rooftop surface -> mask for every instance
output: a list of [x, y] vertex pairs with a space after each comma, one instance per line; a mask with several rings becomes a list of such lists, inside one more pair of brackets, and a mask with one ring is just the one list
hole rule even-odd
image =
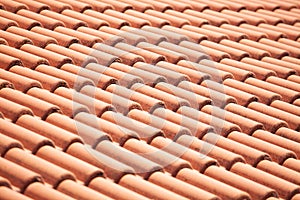
[[300, 200], [300, 4], [299, 0], [250, 0], [246, 1], [230, 0], [71, 0], [0, 0], [0, 199], [138, 199], [159, 199], [163, 200], [186, 199], [266, 199], [270, 200], [281, 199]]

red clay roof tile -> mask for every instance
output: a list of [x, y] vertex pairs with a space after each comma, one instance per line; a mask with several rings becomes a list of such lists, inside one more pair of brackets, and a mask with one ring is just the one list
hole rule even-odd
[[141, 0], [141, 2], [147, 3], [153, 6], [155, 10], [162, 12], [163, 12], [169, 9], [175, 9], [172, 6], [166, 3], [161, 2], [159, 1], [145, 0]]
[[2, 30], [6, 30], [8, 27], [13, 26], [20, 26], [13, 20], [11, 20], [4, 17], [0, 17], [0, 29]]
[[[13, 148], [18, 148], [23, 149], [23, 148], [22, 144], [18, 141], [12, 138], [2, 134], [0, 134], [1, 141], [0, 142], [0, 154], [3, 158], [5, 156], [6, 152]], [[10, 185], [7, 181], [7, 184], [1, 176], [0, 178], [0, 185], [3, 186], [3, 185], [9, 187], [10, 187]]]
[[72, 9], [72, 7], [68, 4], [61, 2], [53, 0], [54, 1], [40, 0], [35, 0], [37, 1], [48, 5], [52, 11], [53, 10], [55, 12], [61, 13], [60, 12], [66, 9]]
[[297, 131], [295, 131], [285, 127], [283, 127], [279, 129], [275, 132], [275, 134], [289, 139], [297, 142], [300, 143], [300, 138]]
[[300, 172], [299, 164], [299, 160], [297, 160], [293, 158], [290, 158], [286, 160], [283, 164], [283, 166], [284, 166], [290, 169], [294, 170], [298, 172]]
[[231, 24], [237, 26], [238, 26], [243, 23], [247, 23], [246, 22], [243, 18], [236, 16], [228, 15], [223, 12], [219, 12], [207, 9], [202, 12], [205, 14], [206, 14], [216, 17], [214, 16], [225, 19], [226, 20], [228, 20], [229, 24]]
[[261, 32], [261, 33], [265, 33], [269, 39], [276, 40], [278, 40], [280, 38], [285, 38], [287, 37], [284, 33], [276, 31], [266, 28], [255, 26], [248, 24], [241, 24], [240, 27], [254, 31]]
[[236, 31], [246, 34], [249, 38], [250, 39], [256, 41], [260, 40], [261, 38], [265, 38], [268, 36], [265, 33], [253, 30], [250, 30], [246, 28], [240, 27], [235, 26], [227, 24], [224, 24], [220, 27], [222, 28], [234, 31]]
[[[228, 29], [226, 29], [227, 25], [230, 27], [236, 27], [228, 24], [224, 24], [220, 27], [216, 27], [211, 25], [204, 25], [200, 27], [202, 28], [216, 32], [222, 33], [228, 35], [229, 39], [237, 42], [242, 39], [247, 38], [249, 37], [245, 34], [244, 33], [245, 31], [241, 32], [243, 31], [235, 31]], [[224, 27], [226, 28], [223, 28]]]
[[0, 78], [0, 89], [5, 88], [10, 88], [14, 89], [14, 85], [10, 82], [6, 80]]
[[220, 11], [224, 9], [229, 9], [229, 7], [225, 4], [217, 2], [213, 2], [208, 0], [196, 0], [196, 2], [198, 2], [208, 5], [210, 9], [217, 11]]
[[[226, 34], [218, 31], [203, 29], [198, 27], [187, 25], [186, 25], [182, 27], [183, 30], [187, 30], [192, 32], [192, 33], [194, 32], [198, 34], [204, 35], [210, 40], [217, 43], [224, 39], [229, 39], [229, 36]], [[201, 39], [200, 43], [202, 41]]]
[[[113, 6], [106, 2], [96, 1], [82, 0], [78, 0], [81, 2], [88, 4], [90, 6], [91, 6], [92, 9], [99, 12], [102, 12], [108, 9], [113, 9]], [[83, 10], [85, 11], [80, 11], [84, 13], [87, 10], [92, 10], [88, 8], [88, 9]]]
[[[131, 5], [134, 11], [135, 10], [141, 13], [142, 13], [149, 9], [154, 9], [154, 7], [150, 4], [147, 3], [134, 0], [133, 1], [129, 0], [120, 0], [123, 2]], [[125, 11], [125, 12], [127, 11], [132, 9], [129, 9]]]
[[286, 34], [289, 39], [296, 40], [300, 37], [300, 33], [298, 31], [292, 30], [287, 29], [276, 26], [274, 26], [267, 24], [260, 24], [259, 27], [260, 27], [272, 30], [279, 32], [283, 32], [281, 33]]
[[12, 67], [16, 65], [21, 66], [22, 66], [22, 64], [21, 60], [18, 59], [14, 57], [4, 54], [0, 53], [0, 64], [1, 68], [5, 70], [9, 70]]
[[22, 45], [27, 44], [33, 44], [33, 42], [29, 39], [23, 36], [21, 36], [17, 34], [4, 31], [1, 30], [0, 32], [1, 34], [2, 40], [1, 44], [8, 45], [12, 47], [18, 48], [19, 49]]
[[1, 0], [1, 7], [5, 9], [2, 10], [7, 10], [7, 11], [15, 13], [19, 10], [24, 9], [30, 9], [27, 7], [28, 6], [24, 4], [19, 2], [13, 1], [11, 1]]
[[[222, 13], [233, 16], [241, 18], [248, 24], [256, 26], [261, 23], [266, 23], [265, 19], [264, 19], [260, 17], [253, 16], [241, 13], [242, 12], [237, 12], [230, 10], [225, 10], [227, 9], [223, 10], [222, 9]], [[241, 3], [243, 3], [242, 1]]]
[[25, 29], [29, 30], [34, 27], [37, 26], [41, 26], [41, 25], [38, 21], [22, 16], [9, 12], [2, 10], [0, 12], [0, 16], [17, 22], [20, 27]]

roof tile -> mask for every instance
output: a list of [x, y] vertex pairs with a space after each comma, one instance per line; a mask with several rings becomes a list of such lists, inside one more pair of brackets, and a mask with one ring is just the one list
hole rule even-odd
[[18, 49], [23, 45], [26, 44], [33, 44], [33, 43], [30, 39], [20, 35], [13, 33], [8, 32], [6, 31], [2, 31], [1, 29], [0, 33], [1, 33], [2, 40], [1, 44], [6, 45], [10, 45], [8, 46], [14, 47]]
[[0, 12], [0, 16], [17, 22], [20, 27], [25, 29], [29, 30], [34, 27], [37, 26], [41, 26], [41, 25], [38, 21], [22, 16], [12, 13], [2, 10]]
[[13, 26], [20, 26], [13, 20], [11, 20], [4, 17], [0, 17], [0, 29], [2, 30], [6, 30], [8, 27]]
[[7, 70], [16, 65], [21, 66], [22, 66], [22, 64], [21, 60], [18, 59], [14, 57], [4, 54], [0, 53], [0, 65], [2, 69]]
[[72, 7], [68, 4], [53, 0], [54, 1], [42, 0], [35, 0], [37, 1], [48, 5], [52, 11], [53, 10], [55, 12], [61, 13], [60, 12], [66, 9], [72, 9]]
[[24, 4], [19, 2], [13, 1], [9, 1], [1, 0], [1, 4], [4, 9], [2, 10], [7, 10], [7, 11], [15, 13], [19, 10], [24, 9], [30, 9], [27, 7], [28, 6]]
[[[14, 148], [18, 148], [23, 149], [23, 148], [22, 144], [18, 141], [12, 138], [2, 134], [0, 134], [1, 141], [0, 142], [0, 154], [3, 158], [5, 155], [10, 149]], [[1, 177], [0, 178], [0, 184], [1, 186], [5, 186], [10, 187], [10, 183], [5, 179]]]

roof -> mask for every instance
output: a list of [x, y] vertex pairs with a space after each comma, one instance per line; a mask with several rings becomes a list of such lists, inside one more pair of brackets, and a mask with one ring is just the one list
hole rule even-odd
[[247, 1], [229, 0], [154, 0], [50, 0], [0, 0], [0, 199], [213, 199], [300, 199], [300, 2], [296, 0], [251, 0]]

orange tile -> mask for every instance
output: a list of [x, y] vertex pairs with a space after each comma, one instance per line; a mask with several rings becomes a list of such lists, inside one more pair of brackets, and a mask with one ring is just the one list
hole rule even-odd
[[[271, 25], [275, 25], [279, 23], [282, 23], [283, 22], [282, 19], [281, 19], [277, 17], [272, 16], [265, 14], [260, 13], [246, 10], [241, 10], [240, 12], [243, 14], [249, 15], [251, 16], [263, 18], [267, 23]], [[257, 25], [260, 27], [261, 24]]]
[[[218, 32], [228, 35], [229, 39], [237, 42], [242, 39], [248, 38], [248, 36], [242, 32], [240, 31], [235, 31], [228, 29], [227, 30], [225, 25], [231, 26], [232, 25], [224, 24], [220, 27], [216, 27], [211, 25], [204, 25], [200, 27], [202, 28], [216, 32]], [[234, 25], [233, 27], [235, 27]], [[224, 27], [226, 28], [223, 28]]]
[[[35, 11], [31, 11], [23, 9], [21, 10], [20, 10], [16, 13], [19, 15], [30, 18], [39, 22], [44, 26], [42, 27], [52, 30], [56, 27], [59, 26], [65, 26], [64, 23], [58, 20], [45, 16], [42, 15], [34, 12]], [[36, 1], [31, 1], [34, 2]], [[36, 3], [38, 3], [37, 1]]]
[[[282, 87], [286, 87], [285, 88], [300, 92], [300, 90], [297, 83], [292, 81], [280, 78], [274, 76], [270, 76], [272, 77], [269, 77], [266, 81], [273, 84], [278, 85]], [[291, 76], [295, 76], [297, 75], [293, 75]]]
[[[164, 12], [170, 15], [178, 17], [186, 20], [189, 21], [190, 24], [194, 26], [200, 27], [205, 24], [208, 24], [208, 20], [201, 18], [186, 14], [185, 13], [173, 10], [167, 10]], [[171, 22], [172, 24], [172, 21]]]
[[265, 160], [271, 160], [270, 156], [266, 153], [251, 147], [235, 141], [218, 135], [214, 133], [207, 133], [203, 138], [203, 140], [219, 147], [225, 149], [234, 153], [240, 155], [245, 159], [246, 163], [255, 167], [260, 161]]
[[20, 3], [21, 2], [11, 1], [7, 1], [1, 0], [1, 4], [4, 9], [2, 10], [7, 10], [9, 12], [15, 13], [20, 10], [23, 9], [29, 9], [26, 4]]
[[[135, 10], [141, 13], [142, 13], [149, 9], [154, 9], [154, 7], [150, 4], [143, 2], [132, 0], [134, 1], [130, 0], [120, 0], [123, 2], [131, 5], [134, 11]], [[129, 9], [125, 11], [125, 12], [127, 11], [132, 9]]]
[[240, 27], [243, 28], [253, 31], [261, 32], [262, 33], [266, 34], [268, 38], [274, 40], [278, 40], [280, 38], [285, 38], [287, 37], [286, 34], [266, 28], [264, 28], [248, 24], [241, 24]]
[[243, 38], [240, 39], [246, 39], [248, 38], [252, 40], [257, 41], [261, 39], [261, 38], [265, 38], [268, 36], [265, 33], [253, 30], [251, 30], [244, 28], [235, 26], [228, 24], [224, 24], [220, 27], [223, 29], [240, 33], [243, 33], [247, 36]]
[[228, 23], [230, 22], [226, 19], [222, 18], [218, 16], [213, 16], [209, 14], [204, 13], [195, 11], [190, 9], [188, 9], [183, 12], [183, 13], [189, 15], [196, 17], [198, 17], [202, 19], [206, 19], [209, 23], [210, 24], [215, 26], [219, 26], [226, 23]]
[[91, 5], [88, 4], [80, 1], [76, 1], [62, 0], [55, 0], [63, 3], [65, 3], [71, 6], [72, 8], [73, 9], [78, 12], [82, 12], [88, 9], [91, 9], [92, 8]]
[[300, 21], [300, 20], [296, 18], [298, 17], [295, 17], [287, 15], [274, 12], [262, 9], [255, 11], [258, 13], [267, 15], [279, 18], [280, 19], [284, 22], [282, 23], [293, 25], [295, 23]]
[[57, 1], [53, 1], [41, 0], [37, 0], [37, 1], [48, 5], [52, 11], [53, 10], [55, 12], [61, 13], [60, 12], [66, 9], [72, 9], [72, 7], [68, 4]]
[[220, 11], [224, 9], [228, 9], [230, 8], [226, 5], [222, 3], [209, 1], [210, 0], [196, 0], [196, 2], [198, 2], [203, 3], [208, 5], [210, 9], [217, 11]]
[[[0, 134], [1, 141], [0, 142], [0, 154], [3, 158], [5, 156], [6, 152], [13, 148], [18, 148], [23, 149], [23, 148], [22, 144], [18, 141], [14, 139], [3, 134]], [[10, 187], [10, 182], [5, 179], [1, 177], [0, 178], [0, 184], [1, 186], [5, 186]]]
[[33, 44], [33, 43], [30, 39], [20, 35], [13, 33], [8, 32], [6, 31], [2, 31], [2, 30], [0, 31], [2, 39], [3, 42], [0, 44], [7, 45], [8, 45], [15, 48], [19, 49], [22, 45], [27, 44]]
[[179, 2], [182, 2], [188, 4], [193, 10], [200, 11], [200, 12], [204, 10], [204, 9], [208, 9], [209, 7], [207, 4], [191, 0], [186, 0], [188, 1], [184, 0], [179, 0]]
[[[216, 3], [218, 2], [222, 4], [227, 5], [229, 9], [235, 11], [239, 11], [243, 9], [247, 9], [246, 8], [243, 4], [243, 2], [237, 3], [238, 2], [233, 2], [225, 0], [217, 0]], [[226, 10], [225, 8], [224, 10]]]
[[226, 20], [230, 23], [229, 24], [233, 25], [238, 26], [241, 24], [246, 23], [246, 22], [243, 18], [236, 16], [226, 14], [223, 12], [219, 12], [207, 9], [203, 11], [203, 13], [214, 17], [218, 17]]
[[0, 17], [0, 29], [2, 30], [6, 30], [8, 27], [13, 26], [19, 26], [16, 21], [8, 19], [4, 17]]
[[[81, 2], [87, 4], [94, 10], [98, 12], [103, 12], [108, 9], [113, 9], [113, 6], [108, 3], [103, 2], [99, 1], [95, 1], [83, 0], [78, 0]], [[83, 10], [85, 11], [80, 11], [84, 13], [87, 10], [92, 10], [89, 8], [87, 9]]]
[[6, 120], [0, 119], [1, 129], [1, 134], [5, 135], [18, 141], [20, 141], [25, 148], [30, 151], [34, 154], [40, 148], [45, 145], [54, 146], [52, 141], [49, 139], [29, 130], [10, 122]]
[[287, 103], [282, 101], [276, 101], [272, 102], [271, 106], [275, 108], [279, 109], [288, 113], [293, 114], [297, 116], [300, 116], [300, 108], [296, 106], [297, 103], [295, 103], [300, 101], [298, 100], [297, 99], [294, 103], [294, 105], [292, 104]]
[[13, 89], [14, 88], [13, 84], [6, 80], [0, 78], [0, 89], [5, 88], [12, 88]]
[[34, 12], [37, 13], [41, 12], [43, 10], [49, 10], [50, 8], [49, 6], [40, 2], [38, 2], [30, 0], [18, 0], [18, 2], [23, 3], [29, 8], [29, 10]]
[[[291, 70], [291, 69], [297, 72], [295, 73], [298, 74], [300, 73], [299, 65], [296, 63], [290, 62], [290, 60], [287, 60], [287, 61], [284, 59], [280, 60], [269, 57], [266, 57], [262, 59], [262, 61], [273, 64], [279, 66], [280, 66], [288, 69], [285, 70]], [[287, 78], [287, 80], [290, 76], [294, 76], [293, 75], [289, 75]], [[289, 56], [288, 58], [290, 58]]]
[[[213, 127], [200, 121], [192, 119], [193, 118], [186, 117], [177, 113], [173, 112], [173, 111], [161, 108], [157, 108], [153, 113], [153, 115], [169, 121], [184, 127], [190, 130], [193, 136], [200, 138], [202, 138], [206, 133], [215, 131], [214, 130]], [[170, 138], [174, 140], [179, 136], [175, 136], [175, 138]], [[187, 135], [191, 135], [189, 134], [184, 134]]]
[[169, 9], [173, 9], [173, 7], [169, 4], [158, 1], [146, 0], [141, 0], [142, 1], [140, 2], [147, 3], [153, 6], [155, 10], [162, 12], [163, 12]]
[[283, 164], [283, 166], [284, 166], [295, 171], [300, 172], [299, 164], [299, 160], [297, 160], [293, 158], [290, 158], [286, 160]]
[[279, 129], [275, 132], [275, 134], [283, 137], [297, 142], [300, 143], [300, 138], [298, 134], [297, 134], [298, 132], [288, 128], [284, 127], [283, 127]]
[[220, 198], [225, 199], [250, 199], [250, 196], [246, 193], [242, 191], [217, 180], [214, 179], [200, 173], [194, 170], [186, 169], [184, 169], [180, 171], [176, 177], [177, 178], [184, 181], [197, 187], [205, 190], [209, 192], [212, 192], [220, 197]]
[[12, 67], [16, 65], [21, 66], [22, 66], [22, 64], [21, 60], [18, 59], [14, 57], [4, 54], [0, 53], [0, 64], [1, 68], [5, 70], [9, 70]]
[[175, 2], [171, 1], [171, 2], [167, 0], [159, 0], [159, 2], [162, 2], [170, 5], [173, 9], [177, 11], [182, 12], [187, 9], [191, 9], [192, 7], [188, 4], [184, 2], [180, 1], [179, 2]]
[[1, 9], [0, 16], [17, 22], [20, 27], [25, 29], [29, 30], [34, 27], [37, 26], [41, 26], [41, 25], [38, 21], [25, 17], [15, 14], [2, 10]]
[[284, 28], [282, 28], [280, 27], [267, 24], [261, 24], [258, 26], [264, 28], [268, 29], [286, 34], [289, 39], [296, 40], [300, 37], [300, 35], [299, 31], [291, 30]]

